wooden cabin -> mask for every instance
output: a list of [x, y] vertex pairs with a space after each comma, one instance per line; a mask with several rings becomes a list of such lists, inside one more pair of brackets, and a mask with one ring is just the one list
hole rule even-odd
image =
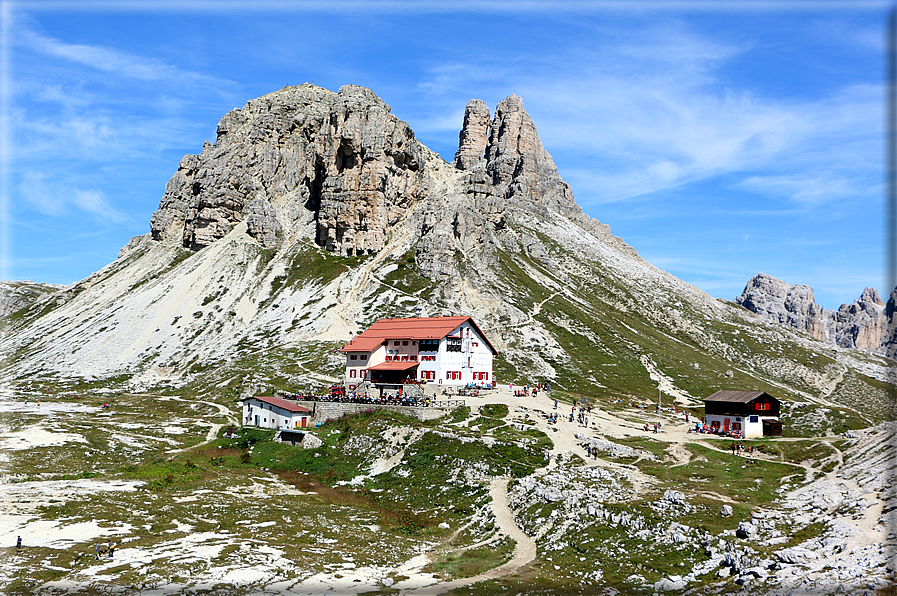
[[782, 424], [779, 419], [781, 405], [779, 400], [762, 391], [745, 391], [721, 390], [704, 399], [705, 419], [707, 426], [724, 434], [731, 432], [739, 432], [745, 438], [782, 435]]

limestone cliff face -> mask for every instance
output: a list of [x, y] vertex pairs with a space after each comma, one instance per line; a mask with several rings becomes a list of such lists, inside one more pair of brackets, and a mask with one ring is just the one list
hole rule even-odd
[[[535, 126], [518, 95], [511, 95], [499, 103], [492, 119], [484, 102], [474, 99], [467, 104], [457, 152], [453, 161], [455, 172], [449, 191], [430, 198], [423, 207], [419, 222], [421, 239], [416, 252], [416, 259], [423, 274], [433, 279], [444, 279], [457, 276], [459, 259], [472, 264], [467, 274], [488, 278], [489, 271], [497, 268], [496, 253], [498, 249], [524, 253], [553, 270], [559, 269], [542, 242], [534, 236], [519, 237], [513, 230], [514, 223], [547, 221], [559, 216], [569, 219], [606, 244], [637, 260], [636, 252], [621, 240], [612, 236], [608, 227], [586, 216], [576, 203], [570, 188], [562, 179], [553, 160], [542, 144]], [[453, 174], [442, 171], [436, 176], [444, 180]]]
[[388, 232], [407, 217], [419, 241], [416, 258], [423, 274], [433, 279], [445, 279], [458, 274], [456, 254], [472, 260], [477, 271], [495, 268], [495, 247], [523, 250], [550, 266], [546, 248], [536, 238], [518, 239], [509, 229], [515, 221], [559, 215], [570, 219], [609, 244], [637, 259], [635, 251], [611, 235], [608, 228], [584, 215], [541, 142], [533, 122], [519, 97], [512, 95], [499, 103], [493, 119], [483, 101], [472, 100], [467, 107], [453, 168], [420, 144], [407, 124], [392, 115], [389, 106], [368, 89], [347, 84], [336, 93], [308, 84], [281, 90], [252, 101], [221, 118], [215, 144], [206, 143], [201, 154], [184, 156], [150, 222], [153, 240], [173, 239], [195, 252], [226, 236], [238, 224], [245, 223], [245, 233], [263, 246], [275, 249], [303, 238], [345, 256], [375, 253], [384, 247]]
[[767, 320], [783, 324], [807, 333], [819, 340], [845, 348], [853, 348], [893, 357], [897, 349], [897, 321], [893, 315], [897, 301], [897, 290], [893, 292], [887, 306], [874, 288], [866, 288], [859, 298], [850, 304], [844, 304], [836, 311], [827, 311], [815, 303], [812, 288], [805, 285], [792, 285], [766, 274], [760, 273], [749, 281], [741, 295], [734, 301]]
[[532, 120], [524, 108], [522, 100], [515, 94], [498, 103], [490, 131], [489, 144], [486, 150], [486, 171], [494, 185], [501, 188], [505, 197], [513, 207], [522, 208], [547, 216], [551, 210], [572, 219], [588, 221], [576, 204], [570, 187], [561, 178], [551, 157], [544, 148]]
[[469, 194], [482, 197], [495, 196], [502, 197], [507, 207], [547, 216], [549, 209], [570, 218], [589, 222], [575, 202], [571, 189], [561, 178], [549, 153], [544, 149], [534, 123], [524, 107], [520, 97], [512, 95], [498, 103], [494, 119], [489, 123], [489, 112], [482, 100], [473, 100], [467, 104], [459, 147], [454, 160], [455, 168], [471, 173], [467, 181]]
[[247, 234], [268, 248], [278, 246], [285, 238], [307, 233], [307, 226], [314, 225], [313, 239], [326, 248], [348, 255], [373, 252], [382, 247], [386, 231], [400, 219], [404, 209], [427, 193], [428, 179], [421, 165], [421, 148], [407, 124], [392, 115], [388, 106], [367, 88], [346, 85], [336, 93], [308, 84], [286, 88], [247, 103], [242, 109], [231, 112], [220, 119], [216, 144], [206, 144], [201, 154], [185, 156], [167, 186], [159, 208], [151, 219], [152, 237], [157, 240], [176, 238], [186, 247], [196, 251], [225, 236], [238, 222], [247, 222]]
[[485, 155], [488, 142], [488, 132], [490, 124], [490, 116], [489, 109], [482, 100], [473, 99], [466, 106], [462, 129], [459, 136], [459, 148], [456, 153], [453, 165], [460, 170], [470, 170], [477, 166], [485, 166]]
[[761, 272], [749, 281], [741, 295], [734, 301], [767, 320], [784, 324], [807, 333], [820, 340], [824, 338], [824, 329], [821, 321], [823, 309], [815, 303], [812, 287], [805, 285], [793, 285]]

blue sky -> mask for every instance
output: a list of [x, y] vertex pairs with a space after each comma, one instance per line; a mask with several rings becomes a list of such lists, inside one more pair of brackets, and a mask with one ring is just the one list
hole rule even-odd
[[335, 91], [346, 83], [371, 87], [426, 145], [451, 161], [467, 101], [479, 97], [491, 108], [510, 93], [521, 96], [560, 172], [585, 212], [605, 223], [650, 262], [720, 298], [733, 299], [758, 271], [814, 287], [817, 302], [829, 309], [855, 300], [867, 285], [888, 296], [883, 277], [883, 91], [885, 2], [404, 2], [187, 2], [0, 2], [3, 160], [0, 278], [69, 284], [110, 263], [130, 237], [148, 232], [150, 218], [183, 154], [200, 152], [204, 139], [214, 142], [217, 122], [227, 111], [284, 86], [312, 82]]

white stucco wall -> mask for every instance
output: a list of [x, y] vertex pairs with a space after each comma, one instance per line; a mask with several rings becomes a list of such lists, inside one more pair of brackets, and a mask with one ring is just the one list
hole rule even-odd
[[289, 428], [300, 428], [302, 418], [306, 418], [306, 425], [311, 426], [312, 412], [294, 412], [254, 399], [250, 399], [243, 402], [242, 415], [242, 425], [255, 426], [262, 428], [280, 429]]

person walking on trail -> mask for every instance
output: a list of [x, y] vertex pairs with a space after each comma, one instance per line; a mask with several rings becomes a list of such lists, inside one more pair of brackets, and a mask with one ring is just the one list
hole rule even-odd
[[737, 446], [733, 441], [730, 447], [734, 456], [736, 453]]
[[556, 398], [554, 401], [554, 409], [557, 410], [558, 405], [558, 401]]
[[16, 552], [20, 552], [22, 547], [22, 540], [21, 536], [17, 536], [16, 548]]

